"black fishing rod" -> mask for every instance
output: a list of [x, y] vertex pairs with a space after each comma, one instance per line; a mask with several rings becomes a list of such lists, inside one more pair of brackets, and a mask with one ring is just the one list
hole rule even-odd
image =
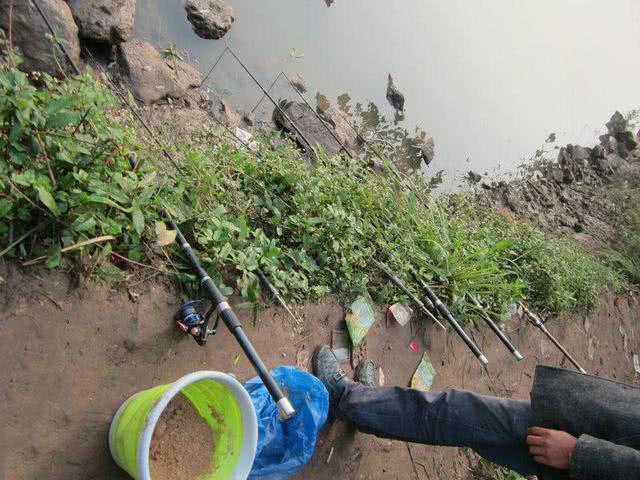
[[[296, 412], [289, 400], [283, 393], [273, 378], [245, 333], [235, 314], [207, 273], [202, 267], [198, 258], [166, 210], [163, 209], [161, 213], [171, 228], [176, 231], [176, 240], [189, 260], [193, 271], [197, 274], [201, 286], [211, 301], [217, 313], [234, 336], [252, 365], [262, 380], [277, 406], [280, 419], [284, 420], [293, 417]], [[35, 0], [31, 0], [51, 32], [54, 40], [70, 62], [75, 72], [79, 75], [80, 71], [74, 62], [64, 46], [57, 38], [51, 24], [43, 11]], [[208, 327], [209, 315], [206, 315], [204, 323], [199, 326], [200, 344], [204, 344], [209, 331]], [[125, 99], [125, 103], [161, 147], [162, 145], [131, 104]], [[163, 148], [164, 153], [180, 171], [179, 166], [173, 157]], [[130, 158], [129, 161], [135, 169], [135, 160]]]
[[563, 354], [574, 366], [577, 369], [583, 374], [587, 374], [586, 370], [584, 369], [566, 349], [549, 331], [539, 317], [529, 310], [524, 303], [520, 302], [520, 306], [521, 306], [525, 314], [531, 319], [533, 324], [545, 334], [551, 341]]
[[313, 148], [313, 144], [311, 143], [297, 126], [291, 119], [288, 114], [284, 111], [271, 95], [262, 85], [257, 79], [254, 75], [245, 65], [230, 47], [226, 47], [226, 50], [235, 58], [238, 63], [245, 71], [253, 81], [262, 91], [265, 96], [273, 103], [275, 107], [282, 116], [289, 122], [292, 127], [309, 148]]
[[416, 273], [412, 271], [412, 272], [425, 292], [427, 297], [435, 306], [438, 311], [448, 322], [454, 330], [485, 368], [488, 364], [488, 361], [486, 357], [480, 349], [461, 326], [443, 302], [439, 298], [428, 284], [418, 277]]
[[423, 313], [441, 328], [446, 331], [446, 328], [429, 310], [422, 301], [415, 296], [406, 286], [403, 282], [390, 271], [387, 266], [376, 260], [372, 260], [376, 265], [394, 285], [409, 297], [409, 298], [419, 309]]
[[505, 346], [515, 357], [519, 361], [523, 359], [522, 355], [511, 342], [507, 336], [503, 332], [490, 317], [479, 302], [474, 296], [470, 296], [475, 305], [478, 310], [480, 316]]
[[[296, 411], [273, 378], [245, 333], [240, 322], [231, 307], [201, 264], [197, 256], [175, 223], [170, 217], [167, 211], [163, 209], [161, 213], [166, 220], [171, 230], [176, 231], [176, 241], [189, 261], [192, 269], [197, 276], [201, 287], [211, 302], [215, 311], [224, 322], [227, 327], [234, 336], [247, 357], [258, 374], [277, 405], [279, 415], [282, 420], [290, 418], [295, 415]], [[204, 331], [208, 331], [208, 318], [200, 328]]]
[[268, 289], [271, 294], [276, 300], [294, 320], [297, 325], [302, 325], [302, 321], [297, 318], [284, 300], [280, 293], [277, 289], [269, 280], [265, 273], [259, 268], [256, 272], [258, 277], [262, 283]]

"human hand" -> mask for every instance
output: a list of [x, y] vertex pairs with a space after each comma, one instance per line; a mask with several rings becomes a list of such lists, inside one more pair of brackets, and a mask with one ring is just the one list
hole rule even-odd
[[566, 432], [538, 427], [532, 427], [528, 429], [527, 443], [529, 447], [529, 451], [536, 462], [548, 466], [559, 469], [566, 470], [569, 468], [572, 454], [575, 449], [577, 443], [577, 439]]

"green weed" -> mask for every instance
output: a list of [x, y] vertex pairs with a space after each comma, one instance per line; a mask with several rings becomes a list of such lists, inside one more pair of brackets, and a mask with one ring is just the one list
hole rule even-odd
[[[373, 174], [360, 159], [330, 158], [318, 151], [311, 166], [290, 143], [274, 142], [271, 136], [259, 138], [257, 155], [220, 139], [218, 132], [204, 132], [199, 141], [172, 147], [181, 161], [179, 172], [137, 137], [112, 95], [88, 74], [61, 82], [43, 76], [44, 88], [35, 89], [24, 74], [8, 68], [0, 70], [0, 228], [0, 243], [10, 245], [5, 255], [26, 259], [45, 255], [50, 268], [71, 262], [106, 279], [121, 279], [127, 274], [122, 258], [148, 263], [163, 271], [171, 271], [187, 283], [194, 280], [175, 246], [159, 246], [156, 230], [160, 208], [166, 208], [185, 231], [210, 273], [228, 293], [235, 291], [256, 302], [261, 291], [255, 273], [260, 266], [287, 297], [299, 301], [332, 293], [347, 297], [367, 289], [380, 303], [402, 298], [376, 268], [373, 259], [385, 262], [411, 285], [411, 269], [433, 284], [456, 312], [473, 322], [470, 293], [492, 306], [495, 317], [504, 314], [509, 304], [525, 296], [536, 307], [555, 311], [579, 305], [593, 305], [601, 289], [623, 283], [614, 270], [568, 241], [552, 240], [499, 212], [477, 209], [464, 195], [433, 199], [428, 178]], [[116, 239], [62, 253], [65, 248], [107, 234]], [[132, 151], [138, 153], [139, 167], [132, 171], [127, 158]]]

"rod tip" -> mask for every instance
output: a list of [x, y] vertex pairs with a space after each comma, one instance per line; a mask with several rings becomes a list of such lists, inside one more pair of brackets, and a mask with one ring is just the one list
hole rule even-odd
[[520, 352], [516, 350], [516, 351], [513, 352], [513, 354], [518, 361], [524, 360], [522, 359], [524, 358], [523, 356]]
[[487, 358], [486, 358], [484, 354], [481, 354], [478, 358], [483, 365], [484, 366], [486, 367], [487, 366], [489, 362]]

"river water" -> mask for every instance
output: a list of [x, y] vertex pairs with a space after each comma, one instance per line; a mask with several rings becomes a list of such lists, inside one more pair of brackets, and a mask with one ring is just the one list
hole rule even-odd
[[[266, 87], [280, 71], [304, 77], [312, 100], [318, 90], [333, 100], [346, 91], [354, 102], [374, 102], [388, 119], [393, 118], [393, 109], [385, 99], [387, 73], [391, 73], [406, 98], [406, 113], [401, 125], [411, 133], [417, 125], [433, 135], [436, 145], [435, 161], [423, 170], [429, 175], [444, 169], [446, 188], [454, 188], [469, 169], [492, 175], [508, 174], [542, 147], [552, 159], [556, 156], [554, 146], [563, 143], [592, 144], [615, 109], [627, 112], [640, 106], [640, 5], [637, 0], [539, 0], [532, 2], [505, 0], [336, 0], [329, 8], [324, 0], [227, 0], [235, 9], [236, 20], [231, 31], [221, 40], [202, 40], [194, 34], [179, 0], [138, 0], [135, 34], [162, 48], [174, 43], [204, 74], [228, 43]], [[260, 91], [227, 53], [210, 78], [210, 85], [235, 107], [251, 110], [261, 97]], [[295, 99], [295, 94], [283, 83], [274, 86], [275, 97]], [[272, 108], [263, 102], [257, 113], [269, 116]], [[557, 133], [557, 143], [544, 143], [551, 132]]]

